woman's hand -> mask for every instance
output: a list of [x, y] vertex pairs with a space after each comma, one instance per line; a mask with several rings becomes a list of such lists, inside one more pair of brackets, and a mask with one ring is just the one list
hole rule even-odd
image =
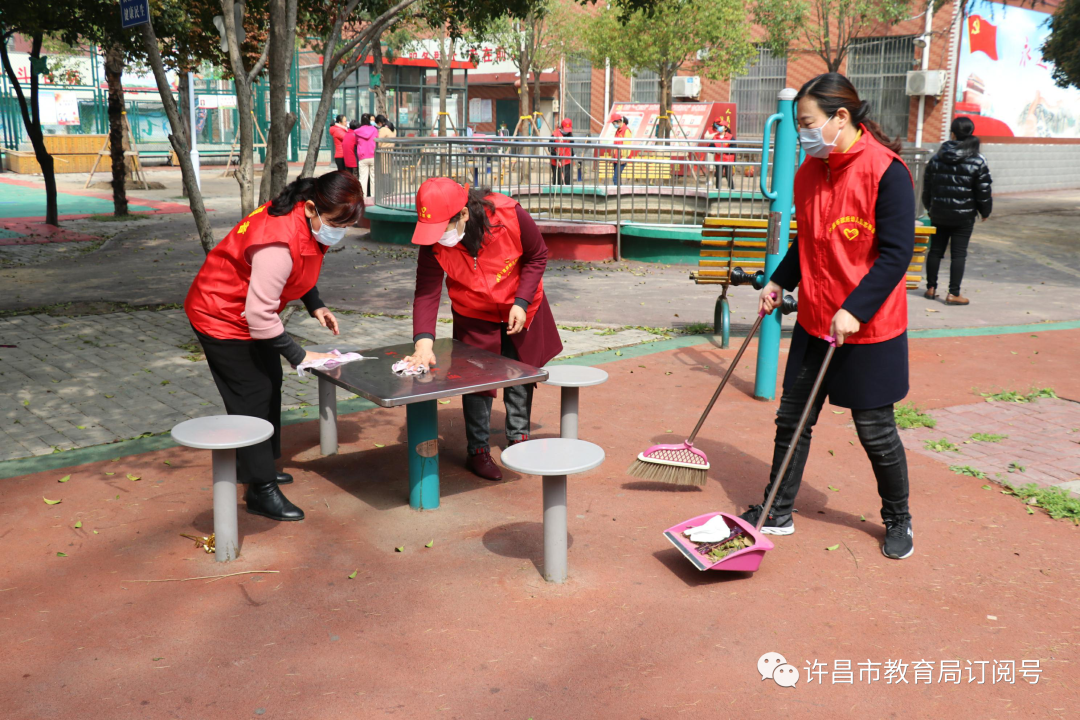
[[525, 325], [527, 318], [526, 310], [515, 304], [510, 310], [509, 314], [507, 334], [512, 335], [520, 333], [525, 329]]
[[407, 366], [411, 368], [422, 367], [427, 369], [436, 364], [436, 358], [432, 350], [433, 345], [433, 341], [427, 338], [423, 338], [416, 341], [415, 345], [414, 354], [403, 358]]
[[830, 333], [835, 339], [837, 348], [843, 345], [847, 337], [856, 333], [861, 329], [861, 322], [845, 309], [840, 308], [834, 316], [831, 323]]
[[777, 283], [770, 281], [766, 285], [761, 291], [759, 295], [759, 304], [758, 308], [759, 314], [763, 312], [767, 315], [771, 313], [774, 309], [780, 306], [783, 290]]
[[322, 307], [314, 311], [314, 316], [320, 323], [324, 327], [330, 330], [335, 336], [340, 334], [338, 322], [333, 314], [329, 309]]
[[302, 362], [304, 363], [318, 360], [331, 359], [335, 357], [333, 354], [307, 351]]

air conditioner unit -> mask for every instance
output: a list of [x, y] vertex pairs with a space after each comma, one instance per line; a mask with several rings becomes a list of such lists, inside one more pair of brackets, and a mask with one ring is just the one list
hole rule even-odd
[[943, 93], [945, 84], [945, 75], [943, 70], [930, 70], [928, 71], [908, 71], [906, 77], [906, 94], [910, 96], [939, 96]]
[[684, 77], [674, 77], [672, 85], [672, 96], [678, 98], [699, 98], [701, 94], [701, 79], [697, 76], [686, 76]]

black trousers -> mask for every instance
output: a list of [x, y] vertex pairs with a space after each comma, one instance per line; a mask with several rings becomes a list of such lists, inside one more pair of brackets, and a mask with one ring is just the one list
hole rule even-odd
[[274, 434], [270, 439], [256, 445], [237, 449], [238, 483], [272, 482], [276, 477], [275, 460], [281, 456], [280, 443], [281, 435], [280, 428], [281, 388], [283, 372], [279, 353], [267, 343], [254, 340], [223, 340], [196, 333], [205, 353], [209, 367], [228, 414], [257, 417], [268, 421], [274, 426]]
[[[872, 466], [882, 504], [882, 519], [911, 519], [908, 508], [909, 486], [906, 454], [895, 423], [893, 408], [891, 404], [880, 408], [851, 410], [858, 436]], [[783, 393], [775, 422], [777, 427], [769, 486], [764, 490], [767, 498], [794, 433], [825, 355], [825, 342], [809, 344], [795, 380]], [[778, 517], [792, 513], [811, 444], [812, 429], [825, 402], [825, 392], [817, 398], [770, 512]]]
[[[494, 397], [477, 394], [467, 394], [462, 397], [468, 453], [472, 455], [490, 446], [490, 418]], [[528, 439], [530, 432], [531, 409], [535, 384], [529, 384], [503, 388], [503, 397], [506, 414], [505, 435], [507, 439], [516, 441]], [[501, 329], [501, 355], [514, 360], [520, 359], [504, 324]]]
[[936, 233], [932, 238], [926, 261], [927, 279], [927, 286], [937, 288], [940, 263], [943, 258], [947, 247], [951, 247], [951, 255], [949, 293], [953, 295], [959, 295], [965, 268], [968, 247], [974, 226], [974, 221], [968, 224], [956, 226], [936, 226]]
[[568, 164], [564, 165], [551, 167], [551, 184], [556, 185], [570, 185], [572, 181], [572, 164]]
[[734, 189], [733, 171], [733, 167], [729, 165], [717, 165], [715, 171], [716, 183], [718, 191], [720, 189], [722, 182], [722, 178], [726, 177], [728, 181], [728, 189]]
[[334, 159], [336, 166], [338, 172], [344, 172], [345, 170], [344, 158], [336, 158]]

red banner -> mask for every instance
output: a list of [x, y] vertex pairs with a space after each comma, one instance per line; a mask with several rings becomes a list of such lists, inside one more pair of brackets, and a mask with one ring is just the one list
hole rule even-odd
[[971, 15], [968, 19], [969, 41], [971, 54], [981, 51], [993, 60], [998, 60], [997, 45], [997, 27], [978, 15]]

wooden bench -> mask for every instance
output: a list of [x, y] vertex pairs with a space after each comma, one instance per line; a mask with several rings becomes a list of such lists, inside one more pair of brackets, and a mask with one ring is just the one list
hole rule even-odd
[[[728, 287], [732, 285], [752, 284], [757, 290], [763, 287], [766, 250], [767, 219], [711, 218], [705, 220], [702, 231], [703, 238], [698, 269], [689, 275], [696, 284], [720, 284], [722, 291], [716, 302], [714, 313], [714, 330], [722, 336], [722, 347], [728, 347], [730, 331], [730, 312], [727, 297]], [[906, 277], [908, 290], [917, 288], [922, 280], [922, 272], [930, 239], [935, 233], [935, 227], [916, 225], [915, 230], [915, 251]], [[787, 241], [789, 246], [796, 233], [796, 223], [792, 220]]]

